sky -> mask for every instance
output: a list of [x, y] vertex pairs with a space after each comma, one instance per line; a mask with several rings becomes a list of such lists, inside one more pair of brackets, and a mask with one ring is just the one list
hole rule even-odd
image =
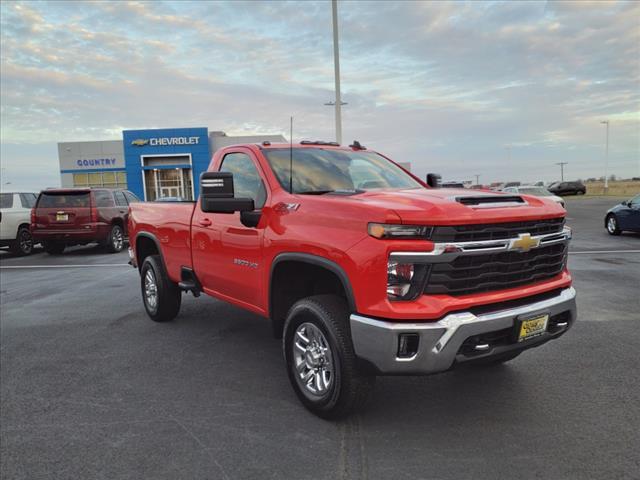
[[[572, 2], [392, 2], [338, 1], [343, 108], [343, 137], [346, 143], [354, 139], [399, 161], [410, 162], [417, 176], [436, 171], [446, 180], [474, 179], [479, 173], [481, 184], [501, 180], [550, 181], [559, 179], [558, 162], [566, 162], [565, 179], [599, 177], [605, 174], [605, 119], [610, 121], [609, 172], [621, 177], [640, 176], [640, 2]], [[2, 189], [36, 189], [60, 184], [56, 142], [121, 139], [121, 130], [205, 126], [231, 135], [280, 133], [289, 138], [289, 117], [294, 116], [294, 139], [335, 139], [333, 107], [323, 105], [334, 99], [331, 3], [324, 2], [27, 2], [5, 1], [1, 2], [0, 125]]]

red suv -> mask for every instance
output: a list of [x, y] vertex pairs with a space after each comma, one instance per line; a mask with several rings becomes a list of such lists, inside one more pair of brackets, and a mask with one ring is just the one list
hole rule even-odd
[[80, 245], [97, 242], [104, 246], [109, 253], [120, 252], [124, 247], [124, 240], [127, 233], [128, 205], [133, 202], [141, 202], [134, 194], [126, 190], [101, 188], [64, 188], [62, 189], [48, 189], [41, 192], [31, 214], [31, 230], [35, 244], [41, 242], [45, 250], [52, 255], [62, 253], [67, 246]]

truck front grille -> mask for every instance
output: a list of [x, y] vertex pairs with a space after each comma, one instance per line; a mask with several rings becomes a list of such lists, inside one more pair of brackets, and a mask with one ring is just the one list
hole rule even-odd
[[528, 233], [533, 236], [562, 232], [564, 225], [564, 218], [554, 218], [552, 219], [520, 222], [516, 222], [492, 224], [468, 225], [448, 226], [439, 226], [434, 228], [431, 240], [435, 242], [461, 242], [476, 241], [499, 240], [513, 238], [517, 238], [520, 233]]
[[536, 248], [527, 252], [508, 251], [490, 254], [485, 253], [481, 254], [460, 256], [448, 263], [433, 263], [424, 290], [424, 294], [434, 294], [463, 295], [512, 288], [552, 278], [561, 273], [564, 267], [568, 248], [566, 243], [562, 243]]

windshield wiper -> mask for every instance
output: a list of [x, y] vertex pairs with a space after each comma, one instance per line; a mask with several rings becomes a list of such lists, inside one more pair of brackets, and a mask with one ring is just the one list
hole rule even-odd
[[335, 192], [335, 190], [312, 190], [308, 191], [303, 191], [295, 192], [295, 194], [308, 195], [321, 195]]
[[355, 189], [351, 190], [341, 189], [336, 189], [334, 190], [328, 189], [326, 190], [313, 190], [307, 191], [295, 192], [296, 194], [309, 195], [321, 195], [333, 193], [339, 195], [353, 195], [363, 193], [363, 190]]

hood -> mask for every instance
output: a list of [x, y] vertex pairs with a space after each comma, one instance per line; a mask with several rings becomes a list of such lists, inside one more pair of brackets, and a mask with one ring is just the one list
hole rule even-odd
[[419, 224], [448, 225], [481, 223], [522, 221], [565, 216], [565, 210], [553, 200], [535, 196], [453, 188], [446, 189], [371, 190], [361, 194], [343, 198], [365, 203], [370, 207], [377, 207], [395, 212], [405, 224], [415, 223]]

